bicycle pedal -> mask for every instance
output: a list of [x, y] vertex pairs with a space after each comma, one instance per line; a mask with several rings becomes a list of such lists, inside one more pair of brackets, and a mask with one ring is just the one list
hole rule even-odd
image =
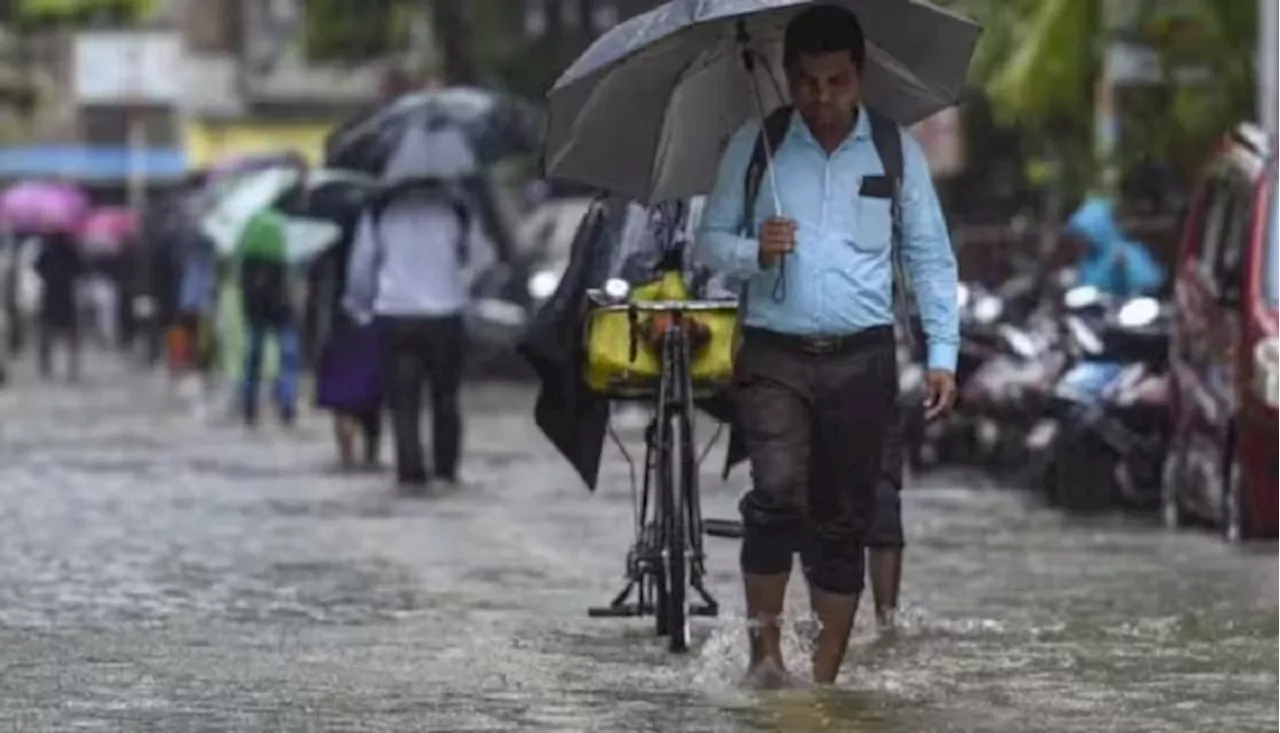
[[614, 606], [588, 608], [588, 616], [592, 618], [627, 618], [640, 616], [644, 615], [643, 610], [636, 604], [631, 603]]
[[690, 615], [702, 617], [718, 617], [718, 605], [707, 604], [705, 605], [692, 605], [689, 609]]
[[707, 536], [730, 539], [742, 539], [744, 531], [742, 523], [738, 520], [720, 519], [703, 519], [703, 531]]

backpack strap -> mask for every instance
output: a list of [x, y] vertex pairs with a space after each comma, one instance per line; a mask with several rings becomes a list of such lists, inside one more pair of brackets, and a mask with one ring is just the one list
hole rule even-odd
[[[762, 122], [761, 129], [757, 136], [744, 180], [743, 201], [743, 214], [740, 227], [742, 234], [755, 233], [755, 209], [759, 191], [770, 162], [776, 154], [791, 123], [793, 108], [787, 104], [771, 112]], [[735, 355], [741, 344], [744, 318], [748, 302], [748, 284], [743, 281], [739, 297], [732, 348]]]
[[909, 349], [915, 355], [919, 344], [923, 342], [922, 326], [911, 316], [912, 308], [901, 248], [903, 232], [902, 192], [904, 176], [904, 157], [901, 127], [896, 122], [875, 110], [863, 107], [867, 113], [873, 143], [880, 158], [885, 175], [890, 181], [892, 192], [890, 201], [891, 213], [891, 258], [894, 317], [901, 327]]

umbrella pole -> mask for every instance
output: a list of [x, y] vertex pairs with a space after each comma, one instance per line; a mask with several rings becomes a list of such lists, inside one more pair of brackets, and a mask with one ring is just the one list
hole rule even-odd
[[[766, 158], [766, 168], [775, 216], [784, 217], [774, 163], [775, 153], [768, 135], [764, 133], [764, 126], [768, 113], [765, 109], [758, 79], [756, 73], [756, 60], [749, 45], [750, 38], [744, 20], [739, 20], [737, 26], [737, 38], [740, 48], [741, 59], [750, 79], [751, 88], [761, 125], [761, 137]], [[787, 254], [783, 254], [777, 260], [778, 278], [775, 282], [773, 297], [774, 301], [780, 303], [786, 299], [786, 272]]]
[[[756, 60], [749, 45], [750, 38], [744, 21], [739, 20], [737, 24], [737, 38], [740, 48], [740, 53], [743, 65], [749, 77], [754, 101], [762, 128], [769, 112], [764, 107], [763, 98], [756, 73]], [[783, 213], [774, 165], [774, 150], [766, 134], [763, 146], [766, 158], [766, 169], [769, 179], [774, 208], [775, 216], [782, 217]]]

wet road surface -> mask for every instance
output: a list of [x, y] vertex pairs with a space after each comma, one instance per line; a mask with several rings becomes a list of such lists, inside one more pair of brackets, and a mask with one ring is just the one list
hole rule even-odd
[[[905, 498], [909, 541], [903, 630], [892, 643], [875, 639], [864, 615], [839, 690], [757, 694], [740, 689], [744, 639], [733, 541], [709, 540], [711, 586], [727, 611], [722, 619], [694, 621], [695, 650], [683, 658], [666, 655], [647, 621], [591, 620], [584, 613], [618, 591], [631, 524], [626, 464], [609, 448], [601, 493], [589, 496], [528, 420], [533, 395], [512, 385], [475, 387], [468, 394], [466, 485], [419, 500], [396, 498], [388, 474], [340, 477], [326, 470], [332, 458], [327, 421], [312, 415], [293, 434], [267, 424], [253, 435], [212, 415], [200, 418], [157, 377], [99, 365], [78, 388], [43, 387], [22, 371], [0, 399], [0, 731], [1081, 731], [1264, 731], [1277, 727], [1277, 563], [1274, 543], [1242, 553], [1196, 532], [1173, 535], [1131, 520], [1069, 521], [1015, 492], [952, 476], [918, 481]], [[708, 471], [704, 494], [708, 516], [730, 516], [741, 483], [721, 484]], [[790, 628], [792, 667], [802, 668], [804, 623]], [[803, 592], [793, 583], [795, 617], [803, 616]]]

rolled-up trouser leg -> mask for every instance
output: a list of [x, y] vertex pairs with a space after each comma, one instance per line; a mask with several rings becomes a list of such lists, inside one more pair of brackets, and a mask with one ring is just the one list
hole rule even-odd
[[789, 572], [805, 528], [805, 514], [812, 419], [803, 383], [804, 365], [793, 355], [747, 340], [738, 355], [735, 399], [751, 465], [752, 487], [739, 503], [745, 530], [740, 554], [743, 572], [758, 575], [772, 575]]

